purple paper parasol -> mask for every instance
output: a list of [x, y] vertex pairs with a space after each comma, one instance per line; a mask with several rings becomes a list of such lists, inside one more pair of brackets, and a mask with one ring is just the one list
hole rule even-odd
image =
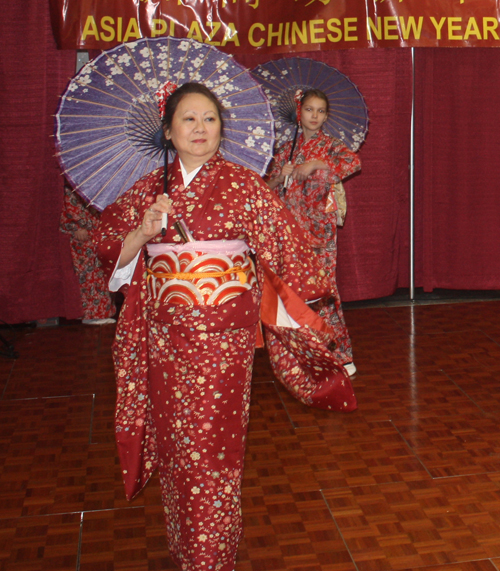
[[272, 155], [274, 140], [273, 119], [269, 103], [260, 86], [247, 70], [227, 55], [213, 47], [193, 40], [164, 37], [155, 39], [144, 39], [120, 45], [103, 53], [83, 67], [70, 82], [62, 98], [56, 117], [57, 156], [64, 174], [78, 193], [100, 210], [114, 201], [144, 175], [163, 165], [163, 136], [155, 93], [167, 80], [179, 85], [189, 82], [201, 82], [215, 93], [224, 107], [224, 131], [220, 149], [227, 160], [239, 163], [261, 174], [265, 172]]
[[368, 113], [363, 97], [357, 88], [346, 76], [336, 69], [321, 62], [306, 58], [295, 57], [276, 60], [259, 65], [251, 73], [260, 83], [269, 99], [275, 120], [276, 142], [279, 146], [293, 138], [296, 125], [296, 103], [294, 98], [297, 90], [318, 89], [324, 92], [329, 101], [330, 108], [327, 120], [323, 126], [325, 132], [341, 140], [353, 151], [357, 151], [363, 142], [368, 128]]

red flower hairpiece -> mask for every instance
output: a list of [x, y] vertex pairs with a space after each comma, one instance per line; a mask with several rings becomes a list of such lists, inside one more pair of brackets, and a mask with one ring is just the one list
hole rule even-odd
[[172, 82], [167, 80], [155, 93], [157, 99], [160, 117], [162, 120], [165, 113], [166, 105], [168, 99], [175, 91], [178, 87], [178, 85]]
[[294, 99], [296, 103], [296, 107], [297, 123], [300, 123], [301, 119], [301, 101], [303, 94], [303, 90], [301, 89], [297, 89], [294, 96]]

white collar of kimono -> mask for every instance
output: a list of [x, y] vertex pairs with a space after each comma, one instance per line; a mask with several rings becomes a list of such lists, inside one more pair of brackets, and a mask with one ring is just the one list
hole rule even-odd
[[181, 160], [179, 159], [183, 181], [184, 187], [187, 187], [190, 183], [195, 177], [203, 165], [195, 169], [188, 174]]

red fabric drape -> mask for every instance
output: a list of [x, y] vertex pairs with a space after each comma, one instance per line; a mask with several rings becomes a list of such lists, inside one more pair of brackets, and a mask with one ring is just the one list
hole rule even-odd
[[78, 284], [72, 265], [67, 237], [59, 233], [58, 225], [63, 195], [62, 177], [55, 159], [53, 142], [54, 118], [60, 96], [75, 69], [75, 52], [60, 52], [56, 49], [50, 26], [48, 4], [45, 0], [27, 0], [23, 2], [6, 2], [2, 4], [2, 17], [0, 21], [0, 34], [2, 41], [0, 106], [0, 127], [2, 135], [0, 143], [1, 200], [0, 217], [1, 238], [0, 243], [0, 320], [15, 323], [59, 316], [78, 317], [82, 314]]
[[[338, 233], [338, 284], [342, 301], [374, 298], [391, 295], [397, 287], [409, 286], [409, 263], [408, 259], [409, 237], [409, 170], [412, 66], [410, 49], [360, 49], [322, 52], [317, 54], [305, 53], [295, 54], [302, 57], [313, 57], [336, 68], [349, 77], [363, 95], [369, 110], [370, 123], [368, 136], [360, 151], [362, 166], [361, 172], [345, 182], [348, 207], [345, 225]], [[270, 59], [279, 59], [284, 56], [268, 57], [259, 53], [237, 58], [243, 65], [251, 68]]]
[[417, 160], [415, 164], [416, 196], [415, 218], [417, 231], [416, 250], [416, 271], [419, 283], [427, 291], [437, 288], [466, 289], [500, 289], [500, 257], [497, 252], [500, 241], [500, 163], [498, 156], [500, 145], [500, 107], [498, 103], [500, 88], [500, 78], [497, 72], [500, 61], [500, 52], [495, 49], [479, 48], [443, 49], [420, 49], [415, 51], [416, 88], [415, 139]]

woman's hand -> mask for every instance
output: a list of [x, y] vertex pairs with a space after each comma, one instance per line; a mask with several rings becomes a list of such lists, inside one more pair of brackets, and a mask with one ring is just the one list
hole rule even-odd
[[275, 188], [279, 185], [285, 183], [286, 177], [291, 175], [295, 166], [289, 162], [282, 167], [281, 173], [277, 176], [271, 179], [267, 182], [268, 186], [273, 190]]
[[295, 167], [292, 163], [288, 163], [283, 166], [283, 167], [281, 171], [281, 182], [283, 182], [286, 177], [292, 175], [293, 172]]
[[297, 164], [293, 170], [293, 178], [298, 181], [301, 182], [305, 181], [307, 178], [317, 170], [328, 167], [321, 161], [317, 160], [298, 165]]
[[83, 228], [78, 228], [73, 234], [73, 236], [76, 240], [80, 242], [84, 242], [89, 240], [89, 234], [87, 230]]
[[145, 211], [141, 224], [138, 228], [127, 235], [124, 241], [118, 265], [118, 269], [122, 268], [128, 265], [147, 242], [161, 232], [162, 226], [162, 217], [164, 213], [168, 214], [172, 212], [172, 202], [165, 194], [157, 195], [156, 202]]
[[141, 225], [138, 230], [142, 234], [144, 238], [147, 238], [146, 242], [161, 232], [163, 214], [170, 214], [172, 211], [172, 200], [163, 194], [157, 196], [156, 202], [145, 211]]

